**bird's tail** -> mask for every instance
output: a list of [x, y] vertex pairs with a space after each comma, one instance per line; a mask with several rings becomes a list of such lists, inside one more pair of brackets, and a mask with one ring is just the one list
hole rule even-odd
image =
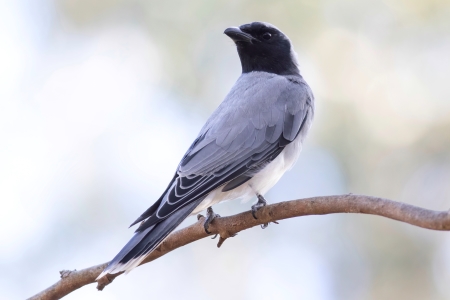
[[97, 280], [108, 274], [114, 274], [123, 271], [127, 273], [140, 264], [148, 254], [158, 246], [167, 236], [171, 232], [197, 207], [200, 201], [194, 201], [179, 209], [162, 221], [142, 231], [136, 233], [131, 239], [114, 258], [97, 278]]

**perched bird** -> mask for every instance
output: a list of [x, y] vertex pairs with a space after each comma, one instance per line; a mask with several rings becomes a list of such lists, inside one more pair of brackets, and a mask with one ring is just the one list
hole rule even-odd
[[242, 67], [242, 74], [224, 100], [209, 118], [179, 164], [173, 178], [160, 198], [137, 219], [131, 226], [141, 222], [134, 235], [98, 277], [123, 271], [128, 272], [141, 263], [147, 255], [161, 243], [186, 217], [207, 209], [207, 217], [203, 226], [208, 234], [209, 225], [216, 216], [211, 206], [219, 202], [238, 198], [247, 200], [257, 196], [258, 202], [252, 206], [253, 217], [258, 209], [266, 205], [266, 201], [263, 196], [297, 160], [305, 137], [310, 127], [314, 113], [314, 99], [310, 88], [300, 74], [294, 50], [288, 37], [273, 25], [262, 22], [255, 22], [237, 27], [228, 28], [223, 32], [232, 39], [236, 45]]

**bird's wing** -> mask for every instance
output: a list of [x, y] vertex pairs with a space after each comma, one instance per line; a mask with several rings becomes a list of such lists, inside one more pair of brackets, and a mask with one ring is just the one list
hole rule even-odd
[[231, 190], [248, 180], [263, 167], [271, 161], [282, 151], [284, 147], [295, 139], [301, 130], [312, 105], [312, 92], [304, 81], [300, 78], [290, 78], [264, 73], [254, 73], [240, 78], [224, 101], [212, 115], [203, 128], [199, 136], [190, 147], [180, 163], [176, 173], [168, 187], [160, 199], [137, 219], [133, 224], [145, 220], [137, 230], [142, 231], [162, 221], [181, 208], [193, 202], [197, 202], [218, 187], [224, 185], [223, 191]]
[[98, 278], [110, 273], [129, 271], [141, 263], [147, 254], [151, 251], [197, 207], [208, 193], [223, 185], [223, 191], [232, 189], [245, 182], [279, 154], [287, 144], [293, 141], [301, 131], [312, 110], [312, 94], [308, 86], [299, 78], [288, 78], [266, 73], [260, 74], [242, 75], [224, 101], [209, 119], [202, 130], [181, 161], [171, 182], [161, 197], [132, 224], [143, 221], [132, 238], [108, 265]]

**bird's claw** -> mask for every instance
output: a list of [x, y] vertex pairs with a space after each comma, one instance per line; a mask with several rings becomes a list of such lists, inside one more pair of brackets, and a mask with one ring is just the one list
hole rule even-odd
[[[255, 220], [256, 218], [257, 220], [256, 213], [260, 208], [266, 206], [267, 202], [263, 196], [259, 194], [257, 194], [258, 202], [251, 207], [252, 211], [252, 214]], [[266, 223], [265, 223], [261, 225], [261, 228], [264, 229], [268, 227], [269, 223]], [[272, 221], [271, 223], [280, 224], [276, 221]]]
[[267, 202], [263, 196], [259, 194], [257, 194], [258, 202], [251, 207], [253, 217], [255, 218], [253, 219], [257, 219], [256, 214], [257, 211], [261, 208], [265, 206], [266, 206]]
[[[208, 230], [209, 226], [213, 221], [216, 217], [220, 217], [220, 215], [219, 214], [215, 214], [211, 206], [207, 208], [207, 213], [206, 218], [203, 225], [204, 227], [204, 229], [207, 234], [211, 234], [212, 233]], [[214, 239], [217, 235], [214, 237], [213, 237]]]
[[276, 221], [270, 221], [272, 222], [262, 224], [261, 227], [263, 229], [267, 228], [269, 225], [269, 223], [280, 224]]

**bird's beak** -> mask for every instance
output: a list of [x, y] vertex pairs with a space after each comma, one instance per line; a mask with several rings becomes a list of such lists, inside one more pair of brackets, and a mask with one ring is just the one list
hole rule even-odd
[[230, 27], [225, 30], [224, 33], [225, 34], [231, 38], [234, 42], [245, 42], [249, 43], [258, 42], [260, 41], [249, 34], [242, 31], [237, 27]]

